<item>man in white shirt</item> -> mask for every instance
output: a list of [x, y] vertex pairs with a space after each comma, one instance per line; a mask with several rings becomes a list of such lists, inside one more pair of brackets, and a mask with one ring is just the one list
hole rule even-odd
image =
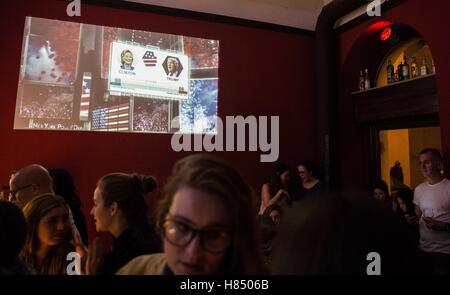
[[[430, 259], [433, 264], [434, 272], [441, 274], [450, 274], [450, 180], [444, 177], [441, 172], [443, 160], [439, 150], [428, 148], [421, 151], [419, 157], [419, 162], [421, 171], [426, 181], [415, 188], [414, 195], [414, 204], [416, 204], [416, 215], [421, 218], [418, 220], [420, 236], [420, 248]], [[409, 218], [408, 222], [414, 222], [414, 218]]]

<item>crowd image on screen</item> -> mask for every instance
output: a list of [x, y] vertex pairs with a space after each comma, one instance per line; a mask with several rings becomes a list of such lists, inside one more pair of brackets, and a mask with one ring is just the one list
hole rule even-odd
[[44, 89], [36, 86], [32, 87], [27, 87], [25, 91], [20, 110], [20, 116], [26, 118], [35, 118], [58, 119], [70, 119], [72, 115], [73, 103], [73, 94], [66, 92], [68, 90], [57, 88]]
[[208, 40], [197, 38], [190, 38], [184, 37], [184, 50], [187, 54], [192, 56], [192, 68], [217, 68], [219, 65], [218, 53], [219, 47], [218, 41], [214, 40]]
[[152, 132], [167, 132], [169, 123], [168, 120], [168, 101], [154, 100], [145, 99], [141, 101], [139, 100], [135, 100], [135, 105], [133, 121], [133, 131]]

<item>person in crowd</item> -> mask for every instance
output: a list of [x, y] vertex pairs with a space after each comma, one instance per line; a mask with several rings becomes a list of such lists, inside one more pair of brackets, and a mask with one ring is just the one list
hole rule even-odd
[[80, 234], [83, 244], [86, 245], [88, 244], [88, 235], [85, 217], [82, 211], [81, 201], [76, 191], [75, 185], [72, 176], [66, 169], [60, 168], [52, 168], [54, 169], [49, 169], [49, 173], [52, 179], [53, 186], [53, 190], [56, 195], [63, 197], [66, 202], [69, 206], [72, 213], [75, 224]]
[[14, 204], [3, 200], [0, 203], [0, 243], [1, 247], [0, 256], [0, 275], [19, 275], [32, 274], [29, 267], [19, 259], [19, 255], [25, 244], [27, 232], [27, 226], [25, 218], [21, 209]]
[[272, 256], [274, 252], [273, 245], [273, 241], [276, 235], [277, 224], [275, 224], [270, 215], [264, 214], [262, 215], [258, 215], [257, 220], [258, 220], [260, 240], [260, 249], [264, 264], [267, 269], [270, 269], [271, 262], [272, 260]]
[[399, 209], [400, 209], [402, 214], [408, 217], [412, 217], [416, 216], [415, 209], [415, 205], [413, 202], [414, 197], [414, 193], [411, 189], [404, 187], [400, 189], [396, 193], [395, 197], [397, 201]]
[[414, 191], [414, 200], [416, 216], [412, 216], [408, 218], [409, 223], [419, 225], [420, 239], [420, 248], [427, 257], [432, 268], [432, 272], [436, 274], [450, 274], [450, 180], [444, 177], [441, 172], [443, 163], [443, 159], [440, 152], [436, 149], [432, 148], [425, 148], [419, 154], [419, 162], [421, 171], [426, 180], [425, 182], [417, 186]]
[[399, 274], [418, 273], [417, 260], [417, 251], [407, 234], [406, 225], [399, 220], [393, 213], [371, 199], [362, 197], [358, 194], [337, 193], [315, 198], [305, 198], [298, 201], [286, 214], [281, 221], [274, 245], [276, 250], [272, 263], [272, 273], [279, 275], [312, 275], [335, 274], [355, 274], [359, 275], [374, 274]]
[[114, 274], [123, 266], [135, 257], [160, 251], [160, 246], [158, 241], [156, 232], [150, 227], [148, 216], [148, 207], [145, 200], [144, 195], [155, 190], [156, 186], [156, 180], [150, 176], [146, 177], [138, 175], [133, 175], [122, 173], [112, 173], [104, 176], [98, 181], [93, 198], [94, 205], [90, 213], [94, 218], [97, 232], [110, 232], [114, 237], [111, 251], [103, 253], [98, 239], [93, 243], [93, 247], [89, 249], [89, 256], [87, 264], [86, 273], [91, 274]]
[[[270, 179], [268, 183], [263, 184], [261, 191], [261, 202], [260, 206], [259, 215], [263, 215], [267, 208], [277, 204], [282, 207], [290, 205], [292, 201], [291, 196], [289, 190], [290, 169], [286, 164], [278, 162], [274, 167]], [[276, 223], [278, 221], [272, 220]]]
[[21, 209], [30, 201], [35, 197], [42, 194], [53, 194], [52, 182], [51, 178], [47, 170], [42, 165], [33, 164], [23, 168], [17, 172], [12, 175], [10, 179], [10, 193], [9, 200], [17, 204]]
[[416, 246], [418, 246], [419, 238], [420, 238], [418, 228], [415, 224], [409, 224], [407, 220], [412, 218], [416, 219], [415, 204], [413, 203], [414, 193], [412, 190], [406, 187], [401, 187], [394, 196], [398, 205], [398, 210], [397, 214], [401, 216], [402, 220], [407, 223], [410, 233], [413, 237]]
[[301, 181], [299, 190], [298, 194], [300, 198], [305, 196], [314, 195], [318, 195], [323, 194], [326, 190], [325, 184], [320, 180], [315, 177], [315, 171], [314, 166], [312, 162], [308, 160], [304, 160], [299, 162], [297, 166], [298, 174]]
[[372, 192], [374, 200], [381, 203], [388, 203], [391, 198], [389, 192], [388, 185], [382, 180], [376, 180], [372, 187]]
[[403, 170], [399, 161], [395, 161], [394, 165], [390, 170], [391, 191], [394, 192], [398, 191], [400, 188], [404, 187], [404, 177]]
[[66, 260], [68, 252], [73, 252], [76, 248], [72, 242], [73, 236], [70, 214], [67, 204], [62, 197], [51, 194], [44, 194], [34, 198], [26, 204], [23, 210], [27, 224], [27, 235], [26, 242], [21, 254], [21, 259], [32, 266], [35, 270], [37, 274], [46, 275], [61, 275], [66, 274], [67, 265], [68, 261]]
[[[396, 214], [401, 214], [401, 210], [400, 212], [398, 206], [396, 199], [389, 194], [389, 189], [387, 183], [382, 180], [376, 180], [372, 186], [372, 193], [373, 199], [379, 203], [380, 204], [382, 204], [387, 208], [391, 210]], [[408, 188], [405, 185], [404, 188]]]
[[242, 178], [237, 171], [224, 162], [210, 155], [200, 154], [195, 154], [182, 159], [175, 164], [173, 173], [165, 188], [165, 195], [158, 210], [158, 227], [163, 240], [164, 253], [137, 257], [119, 271], [118, 274], [170, 274], [181, 275], [244, 274], [261, 274], [265, 272], [260, 254], [256, 234], [256, 221], [252, 212], [252, 190]]

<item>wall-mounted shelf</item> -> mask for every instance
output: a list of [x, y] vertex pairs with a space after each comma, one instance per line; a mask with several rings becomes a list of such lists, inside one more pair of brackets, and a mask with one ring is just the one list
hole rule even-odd
[[355, 92], [351, 94], [355, 108], [355, 119], [360, 122], [412, 116], [435, 114], [439, 112], [436, 85], [436, 76], [433, 74], [424, 77], [420, 77], [403, 81], [393, 83], [385, 86], [372, 88], [368, 90]]
[[377, 87], [374, 87], [367, 90], [362, 90], [351, 93], [353, 94], [351, 95], [371, 91], [384, 88], [389, 87], [393, 87], [396, 85], [398, 85], [404, 83], [408, 83], [414, 81], [416, 81], [422, 79], [426, 79], [432, 76], [435, 76], [435, 74], [430, 74], [426, 76], [422, 76], [406, 80], [395, 82], [394, 82], [390, 84]]

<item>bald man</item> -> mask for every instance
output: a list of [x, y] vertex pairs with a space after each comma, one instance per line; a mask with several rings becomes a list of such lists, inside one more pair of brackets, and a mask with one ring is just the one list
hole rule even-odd
[[10, 183], [10, 201], [15, 202], [21, 209], [31, 200], [35, 197], [42, 194], [47, 193], [54, 193], [52, 186], [52, 180], [47, 170], [41, 165], [34, 164], [23, 168], [11, 176]]

